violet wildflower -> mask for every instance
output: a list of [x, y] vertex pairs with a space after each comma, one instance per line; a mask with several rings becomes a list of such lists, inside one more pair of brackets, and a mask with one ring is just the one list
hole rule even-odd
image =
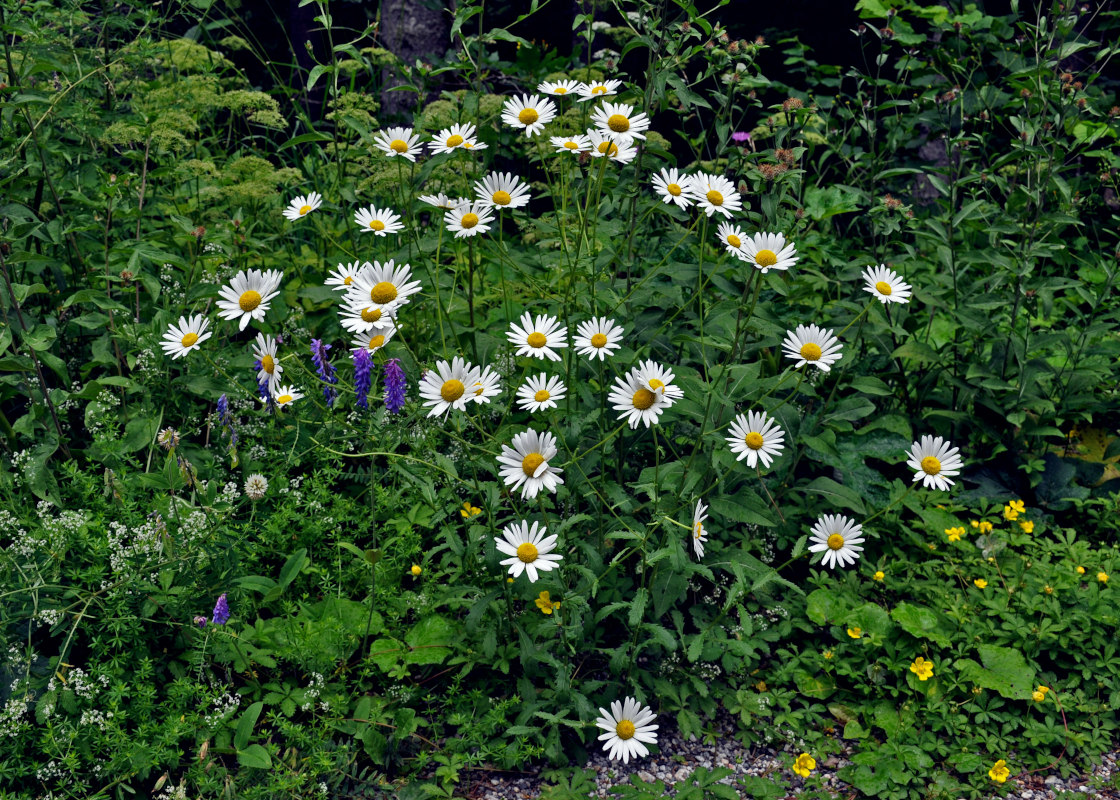
[[229, 412], [229, 406], [227, 394], [222, 394], [217, 402], [217, 409], [220, 424], [230, 427], [231, 423]]
[[212, 613], [212, 623], [218, 625], [224, 625], [230, 619], [230, 611], [226, 593], [222, 593], [218, 599]]
[[202, 628], [206, 626], [208, 619], [206, 616], [197, 616], [193, 618], [193, 622], [199, 627]]
[[372, 383], [372, 359], [365, 347], [353, 350], [354, 378], [358, 407], [368, 410], [368, 396]]
[[390, 413], [397, 414], [404, 408], [407, 385], [404, 372], [397, 358], [387, 359], [383, 367], [385, 395], [385, 406]]
[[332, 407], [337, 395], [337, 391], [331, 387], [339, 382], [333, 365], [327, 359], [331, 345], [325, 344], [319, 339], [312, 339], [311, 344], [312, 359], [316, 367], [317, 372], [322, 381], [326, 384], [322, 390], [328, 407]]
[[[272, 399], [269, 391], [268, 380], [258, 380], [258, 392], [263, 402], [270, 404]], [[262, 363], [259, 359], [254, 361], [254, 372], [259, 374], [262, 369]]]
[[736, 131], [731, 134], [731, 140], [736, 143], [741, 144], [747, 142], [749, 142], [751, 137], [749, 132], [741, 131]]

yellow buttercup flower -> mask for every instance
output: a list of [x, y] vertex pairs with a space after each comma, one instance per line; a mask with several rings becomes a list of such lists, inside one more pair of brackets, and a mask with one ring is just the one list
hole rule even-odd
[[1013, 521], [1017, 519], [1018, 515], [1025, 512], [1025, 504], [1020, 500], [1014, 500], [1004, 506], [1003, 513], [1004, 518], [1009, 521]]
[[933, 673], [933, 663], [920, 656], [919, 655], [910, 666], [910, 671], [916, 674], [921, 681], [925, 681], [932, 677]]
[[830, 661], [833, 657], [833, 651], [829, 650], [825, 650], [822, 654], [823, 658]]
[[885, 573], [882, 571], [876, 571], [872, 577], [874, 581], [880, 582], [884, 581], [885, 577]]
[[555, 609], [559, 609], [561, 605], [560, 601], [551, 601], [549, 591], [542, 591], [539, 596], [535, 601], [536, 606], [540, 609], [543, 614], [551, 615]]
[[993, 529], [993, 524], [988, 521], [981, 521], [979, 524], [979, 529], [981, 533], [990, 533]]
[[1042, 702], [1045, 700], [1046, 694], [1050, 691], [1048, 687], [1040, 685], [1032, 692], [1032, 699], [1036, 702]]
[[859, 627], [853, 627], [848, 629], [847, 628], [847, 633], [851, 638], [856, 639], [860, 639], [862, 636], [862, 629]]
[[803, 778], [807, 778], [816, 767], [816, 762], [808, 753], [803, 753], [798, 756], [792, 767], [795, 773]]
[[1087, 572], [1086, 571], [1085, 567], [1081, 566], [1077, 566], [1076, 571], [1078, 575], [1083, 575]]
[[1005, 760], [1001, 759], [996, 761], [992, 768], [990, 769], [988, 774], [991, 779], [998, 783], [1004, 783], [1010, 775], [1010, 771], [1006, 766]]
[[413, 564], [410, 569], [411, 574], [414, 576], [420, 576], [422, 573], [422, 569], [418, 564]]
[[1032, 533], [1034, 529], [1034, 523], [1031, 521], [1023, 521], [1019, 523], [1020, 528], [1026, 533]]
[[464, 502], [460, 511], [461, 516], [466, 519], [469, 519], [480, 514], [481, 514], [481, 508], [474, 506], [472, 506], [470, 502]]
[[970, 524], [972, 528], [976, 529], [979, 527], [980, 523], [978, 520], [971, 520]]
[[1097, 579], [1099, 583], [1106, 584], [1109, 579], [1109, 575], [1103, 571], [1099, 571], [1097, 574]]
[[944, 530], [950, 542], [960, 541], [962, 536], [965, 534], [965, 527], [951, 527]]
[[988, 583], [985, 579], [980, 578], [973, 581], [974, 585], [978, 588], [983, 589], [987, 587]]

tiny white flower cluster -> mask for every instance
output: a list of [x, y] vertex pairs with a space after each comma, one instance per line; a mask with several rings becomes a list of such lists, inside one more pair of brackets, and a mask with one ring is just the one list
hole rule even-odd
[[105, 730], [108, 723], [114, 716], [113, 712], [104, 712], [93, 709], [87, 709], [82, 712], [79, 723], [80, 726], [92, 725], [96, 725], [101, 731]]
[[240, 697], [227, 692], [211, 701], [218, 717], [224, 718], [237, 710], [240, 705]]

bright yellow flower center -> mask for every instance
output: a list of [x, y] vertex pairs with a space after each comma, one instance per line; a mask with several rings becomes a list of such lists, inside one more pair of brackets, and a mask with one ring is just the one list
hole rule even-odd
[[393, 139], [389, 145], [391, 150], [399, 154], [407, 153], [408, 145], [404, 140], [398, 139]]
[[603, 94], [607, 92], [607, 87], [604, 85], [598, 85], [593, 87], [591, 91], [592, 94]]
[[382, 313], [380, 309], [366, 307], [361, 313], [362, 320], [366, 322], [375, 322], [379, 320]]
[[293, 396], [290, 394], [284, 394], [277, 398], [278, 404], [283, 405], [288, 403], [293, 400]]
[[920, 463], [921, 469], [927, 474], [932, 476], [937, 475], [941, 472], [941, 463], [936, 457], [928, 456], [922, 459]]
[[711, 190], [705, 195], [708, 202], [715, 206], [722, 206], [724, 199], [722, 194], [715, 190]]
[[892, 289], [890, 284], [884, 281], [880, 281], [875, 284], [875, 288], [879, 293], [883, 295], [888, 296], [892, 295]]
[[349, 276], [346, 276], [343, 283], [347, 286], [351, 285], [353, 281], [353, 276], [347, 275]]
[[181, 338], [181, 343], [183, 347], [189, 347], [193, 345], [197, 342], [199, 338], [198, 333], [190, 332], [185, 335]]
[[546, 390], [543, 389], [538, 391], [534, 395], [534, 400], [537, 402], [542, 402], [546, 401], [551, 397], [550, 393]]
[[617, 133], [622, 133], [628, 131], [630, 127], [630, 123], [627, 117], [617, 113], [610, 116], [607, 121], [608, 127], [613, 131]]
[[667, 192], [672, 196], [677, 197], [682, 194], [682, 188], [678, 184], [674, 183], [669, 183], [666, 187]]
[[758, 450], [762, 448], [764, 444], [764, 439], [762, 435], [757, 432], [748, 432], [744, 440], [747, 446], [753, 450]]
[[465, 391], [465, 387], [463, 383], [456, 379], [451, 379], [444, 382], [441, 388], [440, 393], [443, 400], [451, 404], [461, 398]]
[[463, 229], [469, 229], [475, 227], [479, 222], [479, 218], [476, 214], [468, 212], [461, 217], [460, 224]]
[[529, 334], [526, 340], [528, 345], [534, 348], [543, 348], [547, 343], [547, 337], [542, 333], [538, 332], [534, 332]]
[[518, 119], [522, 124], [528, 126], [538, 121], [539, 116], [538, 112], [535, 109], [529, 108], [525, 108], [518, 114]]
[[508, 205], [511, 201], [511, 196], [508, 192], [501, 190], [493, 192], [492, 199], [495, 204], [502, 205]]
[[374, 219], [369, 222], [369, 228], [375, 231], [380, 231], [384, 230], [386, 226], [384, 222], [378, 219]]
[[523, 458], [522, 465], [523, 472], [529, 477], [534, 477], [538, 468], [543, 464], [545, 460], [542, 454], [535, 452], [528, 454]]
[[299, 215], [302, 216], [307, 214], [312, 211], [312, 207], [309, 205], [302, 205], [299, 210]]
[[517, 549], [517, 557], [524, 563], [532, 563], [538, 558], [539, 552], [537, 547], [530, 543], [526, 542], [519, 545]]
[[626, 740], [631, 739], [635, 733], [635, 727], [632, 721], [626, 720], [620, 720], [616, 726], [616, 733], [619, 739]]
[[833, 533], [828, 537], [827, 542], [828, 547], [832, 550], [838, 550], [842, 549], [845, 543], [844, 537], [838, 533]]
[[703, 535], [703, 530], [701, 522], [696, 522], [694, 525], [695, 538], [700, 539]]
[[261, 369], [269, 374], [274, 374], [275, 362], [272, 356], [266, 353], [261, 357]]
[[808, 361], [815, 361], [820, 359], [822, 355], [822, 351], [819, 345], [812, 342], [808, 342], [803, 345], [799, 351], [801, 356]]
[[737, 248], [741, 247], [741, 239], [737, 235], [733, 234], [729, 234], [727, 237], [727, 243], [733, 247]]
[[239, 306], [243, 312], [250, 312], [256, 309], [260, 304], [262, 300], [260, 293], [254, 290], [247, 290], [239, 297]]
[[385, 336], [380, 334], [374, 336], [369, 340], [368, 349], [373, 350], [377, 349], [383, 346], [385, 342]]
[[380, 281], [371, 288], [370, 295], [371, 300], [378, 304], [385, 304], [390, 302], [395, 299], [398, 295], [397, 289], [393, 283], [386, 281]]
[[614, 143], [607, 141], [603, 141], [598, 146], [598, 152], [611, 156], [615, 156], [618, 152], [618, 148]]
[[602, 333], [595, 333], [590, 339], [591, 345], [596, 348], [602, 348], [607, 344], [608, 340], [607, 336]]
[[649, 409], [655, 403], [655, 394], [648, 389], [643, 387], [638, 389], [634, 394], [632, 398], [632, 403], [635, 408], [641, 410]]
[[565, 148], [574, 150], [579, 148], [578, 142], [571, 141], [567, 141], [563, 144]]
[[559, 95], [567, 93], [567, 89], [563, 87], [557, 87], [553, 89], [553, 93]]
[[665, 384], [658, 379], [655, 378], [648, 381], [650, 387], [655, 390], [664, 388]]
[[756, 254], [755, 261], [759, 267], [769, 267], [775, 265], [778, 259], [776, 255], [773, 251], [766, 249], [762, 249]]
[[463, 143], [464, 139], [461, 135], [456, 134], [449, 137], [446, 141], [446, 147], [455, 147]]

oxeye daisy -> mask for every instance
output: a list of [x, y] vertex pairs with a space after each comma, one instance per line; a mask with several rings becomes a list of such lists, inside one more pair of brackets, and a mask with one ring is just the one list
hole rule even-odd
[[577, 93], [581, 82], [573, 80], [561, 80], [553, 82], [542, 82], [537, 87], [537, 91], [545, 94], [549, 94], [562, 97], [569, 94]]
[[444, 213], [444, 220], [447, 230], [454, 233], [456, 238], [468, 237], [489, 231], [494, 218], [492, 206], [481, 202], [460, 206]]
[[864, 290], [870, 293], [885, 305], [889, 303], [908, 303], [911, 295], [911, 286], [902, 281], [898, 275], [884, 265], [876, 267], [869, 266], [865, 271], [862, 276], [866, 284]]
[[541, 375], [528, 377], [525, 384], [517, 390], [518, 404], [521, 408], [533, 412], [557, 407], [557, 402], [565, 397], [566, 387], [559, 377], [540, 374]]
[[267, 382], [268, 389], [271, 394], [276, 395], [284, 367], [279, 363], [277, 342], [275, 338], [262, 333], [258, 333], [253, 346], [253, 356], [261, 365], [257, 375], [258, 384]]
[[745, 242], [748, 241], [745, 234], [740, 226], [725, 222], [721, 222], [719, 226], [717, 234], [718, 238], [725, 246], [728, 252], [742, 259], [746, 259], [743, 247]]
[[412, 128], [400, 127], [392, 127], [385, 131], [378, 131], [374, 138], [374, 144], [385, 152], [386, 157], [402, 157], [412, 162], [416, 162], [416, 154], [420, 152], [419, 137], [414, 133]]
[[501, 377], [491, 366], [483, 368], [477, 379], [467, 388], [470, 399], [475, 402], [489, 403], [490, 399], [498, 395], [502, 391], [499, 384]]
[[278, 385], [274, 396], [274, 400], [277, 405], [281, 407], [287, 406], [304, 397], [304, 395], [296, 390], [291, 386], [282, 386]]
[[428, 144], [429, 148], [433, 154], [450, 153], [458, 149], [484, 149], [488, 146], [476, 140], [476, 125], [469, 124], [456, 124], [439, 132]]
[[399, 305], [394, 303], [383, 306], [379, 306], [359, 297], [355, 299], [351, 298], [346, 299], [342, 308], [339, 313], [341, 326], [347, 331], [357, 334], [364, 334], [375, 329], [381, 330], [392, 325]]
[[718, 212], [730, 218], [733, 212], [741, 211], [741, 199], [732, 182], [722, 176], [705, 173], [699, 173], [690, 180], [689, 190], [693, 199], [699, 207], [707, 216], [711, 217], [713, 213]]
[[351, 306], [363, 303], [383, 309], [390, 306], [395, 309], [410, 302], [410, 296], [422, 290], [420, 282], [411, 280], [411, 267], [407, 264], [395, 265], [394, 260], [390, 260], [383, 264], [376, 261], [363, 267], [355, 277], [348, 290], [347, 301]]
[[298, 196], [294, 198], [286, 209], [284, 209], [283, 214], [288, 220], [297, 220], [309, 214], [313, 211], [319, 208], [322, 202], [322, 196], [316, 192], [312, 192], [305, 196]]
[[692, 540], [694, 552], [698, 560], [702, 558], [705, 551], [704, 544], [707, 540], [707, 529], [703, 524], [708, 516], [706, 512], [708, 507], [700, 500], [698, 500], [694, 512], [692, 527]]
[[557, 535], [546, 536], [547, 528], [534, 521], [531, 526], [526, 520], [503, 527], [502, 536], [494, 538], [497, 549], [503, 554], [511, 557], [500, 561], [501, 565], [508, 567], [510, 575], [515, 579], [525, 572], [530, 582], [536, 582], [539, 576], [537, 571], [546, 572], [557, 568], [562, 556], [552, 553], [557, 543]]
[[810, 363], [818, 367], [823, 371], [828, 372], [833, 364], [841, 358], [842, 345], [832, 331], [821, 328], [815, 325], [800, 325], [793, 331], [789, 331], [783, 343], [783, 348], [786, 356], [796, 360], [795, 369]]
[[553, 120], [556, 115], [556, 106], [550, 99], [541, 97], [535, 94], [507, 99], [503, 107], [502, 121], [509, 126], [524, 129], [528, 138], [542, 132], [545, 125]]
[[240, 317], [239, 330], [244, 330], [251, 319], [262, 320], [270, 306], [270, 300], [277, 296], [282, 275], [280, 271], [271, 270], [263, 271], [253, 269], [246, 271], [241, 271], [231, 279], [230, 285], [220, 289], [221, 299], [216, 301], [221, 318], [231, 320]]
[[479, 202], [496, 207], [507, 208], [517, 208], [528, 204], [530, 200], [529, 187], [518, 177], [510, 173], [490, 173], [481, 181], [477, 181], [474, 185]]
[[332, 286], [337, 291], [346, 291], [363, 266], [369, 266], [369, 261], [364, 265], [357, 261], [349, 264], [339, 263], [336, 270], [330, 273], [325, 283], [328, 286]]
[[837, 566], [846, 567], [855, 563], [863, 549], [861, 544], [865, 539], [861, 536], [862, 526], [842, 515], [822, 515], [812, 527], [808, 550], [815, 553], [823, 551], [822, 564], [830, 569]]
[[630, 162], [637, 154], [637, 150], [628, 137], [608, 135], [594, 129], [588, 129], [588, 137], [591, 144], [590, 155], [597, 158], [606, 156], [612, 161], [625, 164]]
[[771, 269], [786, 270], [797, 262], [796, 250], [792, 244], [787, 244], [784, 235], [780, 233], [757, 233], [743, 242], [743, 258], [765, 273]]
[[547, 432], [542, 433], [529, 429], [513, 436], [512, 446], [503, 444], [501, 453], [498, 458], [501, 477], [512, 491], [520, 488], [523, 499], [532, 500], [543, 489], [552, 492], [565, 481], [559, 476], [563, 470], [548, 463], [558, 454], [555, 435]]
[[664, 392], [651, 389], [644, 378], [637, 369], [632, 369], [624, 376], [617, 377], [607, 400], [614, 410], [621, 412], [619, 418], [628, 421], [630, 427], [634, 430], [641, 421], [647, 428], [659, 421], [659, 417], [663, 410], [671, 406], [675, 399]]
[[737, 454], [737, 460], [747, 459], [748, 466], [753, 468], [760, 461], [764, 467], [769, 468], [773, 460], [783, 449], [784, 433], [776, 421], [765, 413], [750, 411], [745, 415], [739, 414], [730, 426], [730, 436], [726, 437], [732, 451]]
[[646, 113], [635, 113], [633, 106], [620, 103], [605, 102], [592, 113], [591, 122], [604, 134], [620, 136], [627, 136], [642, 139], [646, 138], [644, 132], [648, 130], [650, 123]]
[[428, 417], [445, 414], [451, 408], [463, 411], [474, 396], [468, 391], [468, 387], [472, 386], [479, 380], [480, 370], [460, 357], [454, 357], [452, 363], [442, 360], [437, 362], [435, 368], [427, 371], [420, 382], [419, 391], [425, 406], [431, 406]]
[[588, 321], [577, 324], [577, 334], [573, 341], [578, 353], [587, 356], [591, 359], [597, 358], [602, 361], [619, 349], [621, 345], [624, 329], [613, 320], [605, 317], [595, 317]]
[[567, 332], [555, 317], [544, 315], [538, 315], [534, 318], [529, 312], [524, 312], [519, 320], [521, 324], [511, 323], [510, 330], [506, 335], [508, 340], [517, 347], [516, 355], [547, 359], [560, 362], [561, 356], [553, 349], [568, 347]]
[[623, 83], [619, 80], [604, 80], [606, 81], [595, 82], [579, 85], [576, 90], [580, 96], [580, 102], [597, 99], [606, 96], [615, 95]]
[[948, 478], [958, 475], [963, 465], [958, 448], [950, 446], [949, 442], [941, 437], [926, 435], [920, 441], [913, 443], [907, 465], [915, 471], [914, 481], [922, 480], [925, 488], [932, 488], [947, 491], [954, 482]]
[[683, 389], [673, 384], [674, 373], [652, 360], [644, 360], [635, 370], [645, 385], [652, 391], [664, 394], [668, 400], [668, 406], [682, 398], [684, 394]]
[[655, 189], [665, 203], [673, 203], [682, 208], [686, 208], [691, 205], [693, 201], [691, 196], [690, 189], [692, 177], [679, 173], [676, 168], [663, 169], [651, 179]]
[[569, 136], [556, 136], [550, 137], [551, 144], [555, 147], [558, 152], [565, 152], [577, 155], [582, 151], [587, 151], [591, 149], [591, 141], [587, 135], [580, 134]]
[[371, 355], [375, 353], [389, 342], [397, 331], [395, 323], [390, 318], [386, 326], [355, 337], [350, 345], [352, 350], [364, 349]]
[[595, 724], [606, 732], [597, 738], [604, 743], [604, 747], [612, 761], [621, 758], [626, 765], [631, 757], [635, 758], [649, 754], [647, 744], [656, 742], [658, 725], [652, 723], [656, 716], [649, 707], [643, 706], [634, 698], [626, 697], [623, 702], [613, 701], [610, 711], [600, 706], [600, 715]]
[[382, 236], [392, 233], [396, 233], [404, 228], [400, 215], [387, 208], [379, 209], [372, 205], [365, 209], [361, 209], [355, 213], [355, 220], [363, 232], [372, 232], [377, 235]]
[[161, 346], [166, 355], [170, 355], [174, 359], [178, 359], [201, 345], [201, 343], [212, 336], [212, 332], [208, 331], [209, 322], [204, 315], [195, 315], [190, 317], [181, 316], [178, 325], [171, 324], [162, 338]]
[[441, 209], [448, 210], [453, 209], [461, 205], [470, 203], [471, 199], [462, 197], [456, 198], [451, 198], [442, 192], [434, 195], [421, 195], [418, 199], [425, 203]]

